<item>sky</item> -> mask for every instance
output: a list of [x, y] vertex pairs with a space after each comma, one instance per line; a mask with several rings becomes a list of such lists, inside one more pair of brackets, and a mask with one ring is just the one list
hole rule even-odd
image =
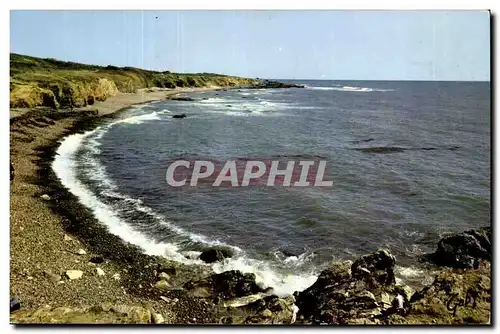
[[175, 72], [208, 72], [250, 77], [288, 79], [381, 80], [429, 80], [490, 81], [490, 19], [488, 11], [10, 11], [10, 52], [99, 65], [130, 66], [156, 70], [169, 70]]

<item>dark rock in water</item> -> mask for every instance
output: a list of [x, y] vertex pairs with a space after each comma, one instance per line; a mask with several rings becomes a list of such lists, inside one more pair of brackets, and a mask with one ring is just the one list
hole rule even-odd
[[424, 256], [424, 259], [431, 261], [438, 265], [459, 268], [471, 268], [475, 267], [480, 259], [491, 260], [491, 249], [492, 245], [491, 240], [491, 227], [486, 227], [479, 229], [466, 231], [442, 238], [439, 242], [435, 252]]
[[372, 147], [368, 148], [354, 148], [354, 150], [360, 151], [366, 153], [382, 153], [382, 154], [403, 152], [407, 149], [400, 147]]
[[231, 251], [227, 249], [221, 248], [211, 248], [201, 253], [200, 258], [203, 261], [207, 263], [211, 263], [223, 260], [225, 258], [229, 258], [233, 255]]
[[420, 150], [430, 151], [431, 150], [435, 150], [438, 148], [430, 147], [422, 147], [424, 148], [420, 148]]
[[393, 301], [399, 293], [395, 286], [394, 270], [395, 258], [389, 251], [382, 249], [374, 253], [363, 256], [354, 262], [348, 261], [334, 263], [327, 269], [322, 272], [315, 283], [303, 292], [295, 293], [300, 314], [314, 323], [343, 324], [359, 324], [363, 323], [374, 324], [379, 322], [378, 318], [387, 312], [392, 306]]
[[104, 262], [104, 258], [100, 256], [95, 256], [90, 258], [89, 262], [97, 264], [103, 263]]
[[184, 114], [181, 114], [177, 115], [173, 115], [172, 118], [186, 118], [186, 115]]
[[258, 293], [264, 290], [255, 283], [255, 274], [251, 273], [244, 274], [236, 269], [218, 274], [215, 274], [195, 282], [191, 281], [184, 284], [184, 288], [194, 297], [215, 299], [217, 296], [222, 300], [228, 300], [233, 298], [246, 296]]
[[227, 107], [231, 107], [233, 106], [229, 104], [227, 105], [225, 106]]
[[10, 311], [11, 313], [15, 311], [20, 309], [21, 307], [18, 297], [15, 296], [10, 299]]
[[188, 97], [171, 97], [170, 100], [177, 101], [195, 101], [195, 99]]
[[367, 139], [352, 141], [353, 144], [356, 144], [364, 142], [370, 142], [375, 140], [373, 138], [369, 138]]
[[459, 149], [461, 147], [457, 146], [453, 146], [453, 147], [448, 148], [448, 150], [454, 151]]
[[304, 87], [306, 86], [289, 83], [285, 83], [276, 81], [263, 80], [258, 84], [254, 86], [249, 87], [247, 88], [258, 89], [262, 89], [281, 88], [306, 88]]

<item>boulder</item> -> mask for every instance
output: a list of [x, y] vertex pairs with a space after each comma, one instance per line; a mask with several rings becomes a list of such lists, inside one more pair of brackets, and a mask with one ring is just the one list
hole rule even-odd
[[233, 255], [231, 251], [227, 249], [221, 248], [211, 248], [207, 250], [206, 250], [201, 253], [200, 258], [203, 261], [207, 263], [211, 263], [220, 261], [224, 259], [225, 258], [229, 258]]
[[105, 273], [102, 269], [97, 267], [96, 270], [97, 275], [100, 276], [104, 276], [105, 274]]
[[258, 293], [264, 290], [255, 283], [255, 274], [249, 273], [244, 274], [237, 270], [232, 270], [217, 274], [212, 275], [198, 281], [190, 281], [184, 284], [184, 287], [192, 296], [197, 297], [210, 298], [214, 299], [218, 297], [222, 300], [228, 300], [233, 298], [246, 296]]
[[66, 277], [71, 280], [80, 279], [83, 275], [83, 271], [79, 270], [67, 270], [65, 273]]
[[49, 195], [45, 194], [44, 194], [40, 196], [41, 199], [46, 201], [50, 201], [51, 199], [51, 197]]
[[189, 97], [179, 96], [173, 96], [175, 97], [171, 97], [170, 100], [177, 101], [195, 101], [195, 99]]
[[78, 255], [86, 255], [87, 254], [85, 250], [83, 249], [79, 249], [77, 252]]
[[315, 283], [304, 291], [295, 293], [299, 310], [299, 314], [313, 323], [344, 324], [369, 323], [375, 324], [379, 322], [378, 318], [387, 314], [387, 310], [392, 309], [392, 303], [398, 294], [395, 290], [395, 280], [394, 273], [395, 257], [387, 250], [381, 249], [376, 252], [361, 257], [353, 262], [345, 261], [331, 264], [329, 268], [321, 272]]
[[161, 280], [159, 281], [155, 284], [155, 288], [163, 290], [168, 290], [170, 288], [170, 284], [166, 281], [165, 280]]
[[486, 227], [480, 229], [467, 231], [444, 237], [439, 241], [437, 248], [435, 252], [424, 256], [424, 259], [432, 262], [438, 265], [459, 268], [472, 268], [477, 267], [480, 259], [491, 260], [491, 240], [491, 227]]

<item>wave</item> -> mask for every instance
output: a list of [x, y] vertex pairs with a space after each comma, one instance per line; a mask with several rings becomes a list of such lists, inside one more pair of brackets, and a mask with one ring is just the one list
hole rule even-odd
[[387, 92], [396, 91], [392, 89], [381, 89], [365, 87], [347, 86], [340, 86], [326, 87], [310, 86], [306, 86], [306, 89], [319, 90], [332, 91], [353, 92]]
[[[140, 199], [136, 199], [118, 192], [116, 184], [107, 176], [106, 169], [98, 160], [100, 140], [111, 127], [119, 123], [138, 124], [143, 121], [157, 119], [158, 115], [154, 113], [119, 120], [83, 134], [75, 134], [67, 137], [62, 141], [52, 165], [53, 170], [64, 186], [79, 199], [80, 203], [90, 209], [98, 220], [108, 228], [109, 232], [120, 237], [124, 241], [139, 246], [145, 254], [160, 256], [179, 262], [192, 265], [208, 265], [198, 259], [201, 252], [183, 249], [182, 242], [162, 242], [156, 240], [136, 226], [129, 225], [122, 215], [126, 212], [119, 212], [129, 207], [150, 217], [157, 223], [176, 234], [186, 238], [193, 242], [208, 245], [223, 245], [232, 248], [235, 254], [232, 258], [210, 265], [215, 272], [219, 273], [230, 270], [239, 270], [245, 273], [251, 272], [255, 274], [257, 283], [264, 287], [272, 287], [277, 295], [286, 296], [309, 287], [317, 279], [317, 273], [312, 270], [308, 272], [297, 274], [291, 274], [290, 267], [296, 267], [308, 261], [308, 257], [304, 255], [286, 258], [280, 266], [270, 262], [251, 258], [240, 248], [187, 231], [177, 226], [144, 204]], [[100, 192], [94, 192], [77, 177], [77, 170], [83, 166], [85, 170], [84, 174], [101, 187]], [[115, 205], [106, 203], [105, 198], [114, 198]], [[83, 162], [77, 159], [81, 154]], [[116, 200], [123, 201], [116, 206]]]
[[135, 116], [116, 121], [115, 123], [139, 124], [141, 124], [147, 121], [154, 120], [159, 120], [160, 118], [159, 113], [155, 111], [149, 114], [146, 114]]
[[230, 99], [215, 97], [200, 101], [197, 105], [200, 106], [205, 107], [205, 111], [211, 113], [223, 113], [232, 116], [280, 116], [285, 115], [278, 111], [288, 109], [296, 107], [290, 104], [284, 103], [267, 101], [260, 98], [239, 100], [240, 99]]

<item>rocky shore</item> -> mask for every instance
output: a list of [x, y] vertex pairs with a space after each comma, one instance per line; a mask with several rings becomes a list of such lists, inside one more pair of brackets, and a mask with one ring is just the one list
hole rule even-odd
[[[11, 249], [10, 294], [19, 302], [10, 315], [11, 323], [70, 323], [237, 324], [355, 325], [424, 324], [490, 324], [491, 298], [491, 227], [444, 236], [437, 244], [436, 252], [422, 257], [422, 265], [433, 267], [437, 272], [431, 284], [420, 289], [396, 283], [394, 271], [397, 259], [385, 248], [352, 260], [331, 263], [312, 286], [285, 298], [274, 295], [272, 287], [265, 289], [256, 283], [254, 274], [231, 271], [216, 274], [208, 266], [188, 266], [159, 257], [145, 255], [138, 247], [126, 243], [108, 232], [79, 201], [60, 184], [50, 167], [60, 140], [67, 135], [92, 129], [106, 119], [117, 117], [118, 113], [94, 113], [87, 110], [59, 112], [35, 110], [25, 112], [11, 119], [11, 162], [15, 169], [14, 178], [11, 182]], [[209, 263], [223, 260], [232, 254], [222, 249], [207, 249], [203, 254], [203, 261]]]

